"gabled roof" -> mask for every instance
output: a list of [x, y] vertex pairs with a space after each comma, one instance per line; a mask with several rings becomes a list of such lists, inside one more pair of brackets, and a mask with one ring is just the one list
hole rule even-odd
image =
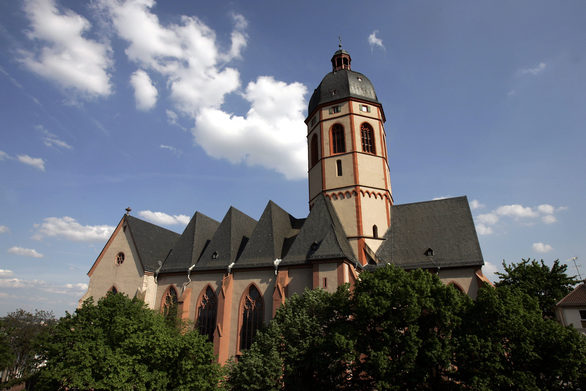
[[376, 256], [383, 264], [391, 263], [406, 269], [447, 267], [482, 266], [484, 263], [475, 228], [467, 199], [464, 195], [460, 197], [392, 206], [390, 227], [384, 236], [385, 240], [376, 252]]
[[313, 206], [299, 233], [293, 242], [289, 250], [283, 259], [280, 265], [287, 265], [308, 263], [314, 260], [335, 259], [345, 258], [353, 262], [357, 262], [354, 253], [347, 239], [344, 231], [337, 215], [330, 201], [321, 195], [316, 198]]
[[199, 212], [196, 212], [175, 244], [169, 255], [165, 261], [163, 266], [160, 272], [176, 272], [185, 271], [191, 266], [196, 263], [205, 248], [210, 242], [220, 223]]
[[154, 272], [160, 267], [159, 262], [163, 262], [180, 235], [174, 232], [131, 216], [125, 215], [126, 223], [137, 250], [139, 258], [142, 263], [144, 271], [149, 271]]
[[571, 292], [558, 302], [557, 307], [567, 307], [586, 306], [586, 282], [579, 285]]
[[234, 268], [273, 266], [274, 259], [282, 259], [287, 250], [292, 238], [296, 235], [303, 224], [304, 219], [296, 219], [272, 201], [269, 201], [259, 221], [256, 226], [246, 247], [237, 261]]
[[204, 250], [195, 267], [195, 270], [224, 270], [239, 257], [247, 244], [257, 223], [257, 221], [233, 207], [230, 208], [214, 234], [212, 240]]

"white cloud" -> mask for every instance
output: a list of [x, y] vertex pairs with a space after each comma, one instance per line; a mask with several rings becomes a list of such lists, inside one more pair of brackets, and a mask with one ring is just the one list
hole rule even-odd
[[92, 226], [79, 224], [75, 219], [67, 216], [59, 218], [57, 217], [49, 217], [44, 219], [43, 223], [36, 225], [37, 231], [33, 237], [36, 239], [41, 239], [44, 237], [60, 237], [74, 241], [103, 241], [108, 239], [114, 230], [115, 227], [106, 225], [98, 225]]
[[6, 233], [9, 232], [9, 228], [8, 227], [4, 225], [0, 225], [0, 234]]
[[538, 243], [533, 243], [532, 246], [533, 250], [539, 253], [545, 253], [549, 252], [553, 250], [553, 248], [551, 245], [542, 243], [543, 242], [536, 242]]
[[30, 22], [30, 28], [27, 32], [28, 38], [42, 44], [35, 52], [23, 51], [21, 61], [32, 71], [46, 78], [56, 82], [63, 87], [69, 89], [74, 89], [90, 97], [95, 96], [108, 96], [111, 92], [110, 76], [107, 72], [112, 62], [110, 58], [110, 49], [108, 45], [88, 39], [83, 36], [89, 30], [91, 26], [87, 19], [69, 9], [59, 10], [53, 0], [27, 0], [24, 4], [24, 9]]
[[129, 59], [149, 72], [156, 72], [165, 79], [175, 108], [166, 112], [169, 123], [177, 124], [177, 112], [195, 119], [195, 125], [192, 130], [195, 141], [211, 156], [237, 163], [260, 166], [280, 172], [290, 179], [305, 178], [307, 168], [307, 159], [304, 117], [306, 87], [299, 83], [288, 84], [264, 75], [250, 82], [242, 96], [252, 104], [245, 116], [224, 112], [221, 107], [227, 94], [237, 92], [241, 85], [239, 71], [228, 66], [229, 62], [240, 57], [247, 43], [246, 20], [242, 15], [232, 15], [234, 25], [229, 48], [223, 50], [214, 31], [194, 16], [182, 16], [178, 23], [163, 26], [151, 9], [156, 5], [154, 0], [133, 0], [124, 2], [113, 0], [99, 0], [99, 6], [111, 16], [113, 27], [118, 35], [129, 44], [126, 53]]
[[496, 214], [492, 213], [489, 213], [485, 214], [481, 214], [476, 217], [477, 221], [481, 223], [482, 224], [492, 225], [496, 224], [499, 220], [499, 218]]
[[54, 146], [67, 149], [72, 149], [72, 146], [70, 145], [66, 142], [62, 140], [61, 140], [54, 134], [45, 129], [43, 125], [39, 125], [35, 126], [35, 128], [40, 131], [44, 134], [43, 141], [44, 144], [49, 147], [54, 147]]
[[479, 235], [489, 235], [493, 233], [493, 231], [491, 227], [481, 223], [477, 223], [479, 224], [476, 224], [476, 230]]
[[17, 158], [19, 162], [29, 165], [38, 169], [42, 171], [45, 171], [45, 161], [41, 158], [37, 158], [29, 157], [31, 156], [24, 154], [26, 155], [18, 155]]
[[498, 207], [495, 211], [497, 215], [504, 216], [508, 216], [518, 218], [530, 218], [537, 217], [539, 214], [530, 207], [525, 207], [519, 204], [514, 204], [510, 205], [506, 205]]
[[547, 214], [552, 214], [555, 212], [555, 208], [551, 205], [547, 204], [542, 204], [537, 207], [537, 210], [542, 213]]
[[543, 222], [547, 224], [551, 224], [557, 222], [557, 218], [553, 215], [546, 215], [541, 218]]
[[16, 246], [13, 246], [6, 251], [10, 253], [21, 256], [25, 256], [37, 258], [42, 258], [43, 254], [40, 253], [33, 249], [24, 248]]
[[82, 295], [87, 289], [88, 285], [85, 283], [71, 283], [60, 285], [54, 285], [42, 280], [29, 280], [18, 278], [4, 278], [5, 276], [0, 276], [0, 288], [25, 288], [30, 290], [35, 289], [48, 293], [68, 295], [78, 297]]
[[545, 70], [547, 66], [545, 62], [540, 62], [539, 64], [534, 67], [530, 68], [527, 68], [519, 70], [520, 75], [530, 75], [535, 76], [541, 73]]
[[371, 48], [371, 50], [375, 48], [375, 47], [379, 47], [383, 49], [385, 49], [382, 39], [381, 39], [376, 36], [378, 32], [378, 30], [374, 30], [368, 37], [368, 42]]
[[182, 151], [172, 146], [161, 144], [160, 147], [162, 149], [170, 151], [172, 153], [177, 156], [181, 156], [182, 155]]
[[140, 110], [147, 111], [153, 108], [157, 101], [158, 92], [147, 73], [142, 70], [138, 70], [131, 75], [130, 82], [134, 89], [135, 93], [136, 107]]
[[485, 207], [485, 205], [480, 203], [478, 200], [475, 199], [469, 202], [471, 210], [473, 210], [480, 209]]
[[0, 278], [11, 277], [13, 274], [14, 273], [10, 270], [4, 269], [0, 269]]
[[0, 151], [0, 161], [10, 159], [10, 156], [5, 152], [1, 150]]
[[307, 152], [303, 110], [305, 106], [304, 96], [307, 88], [298, 82], [289, 84], [264, 76], [248, 84], [244, 97], [252, 105], [246, 116], [230, 115], [220, 110], [211, 108], [205, 109], [198, 115], [193, 133], [197, 142], [213, 157], [226, 159], [233, 163], [245, 163], [250, 166], [256, 165], [275, 170], [289, 179], [300, 179], [306, 177], [307, 163]]
[[186, 225], [190, 222], [190, 217], [186, 215], [171, 215], [161, 212], [155, 212], [148, 210], [143, 210], [138, 213], [141, 217], [156, 224], [165, 225]]
[[497, 266], [490, 262], [486, 261], [483, 267], [483, 274], [492, 281], [497, 277], [495, 274], [498, 270]]

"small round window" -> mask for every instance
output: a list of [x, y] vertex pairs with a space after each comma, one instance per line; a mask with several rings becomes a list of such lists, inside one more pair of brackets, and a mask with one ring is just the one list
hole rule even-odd
[[119, 252], [116, 256], [116, 263], [117, 265], [121, 265], [124, 261], [125, 260], [125, 256], [123, 252]]

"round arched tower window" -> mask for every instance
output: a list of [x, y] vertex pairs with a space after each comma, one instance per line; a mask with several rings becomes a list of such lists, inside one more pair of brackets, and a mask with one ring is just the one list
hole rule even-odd
[[125, 260], [125, 256], [123, 252], [119, 252], [116, 256], [115, 260], [117, 265], [121, 265], [124, 261]]

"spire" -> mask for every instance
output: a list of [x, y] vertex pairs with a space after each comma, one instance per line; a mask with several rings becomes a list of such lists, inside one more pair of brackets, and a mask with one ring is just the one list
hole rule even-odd
[[331, 60], [333, 69], [332, 71], [335, 72], [341, 70], [351, 70], [351, 58], [348, 52], [343, 49], [340, 35], [339, 37], [338, 50], [334, 54]]

